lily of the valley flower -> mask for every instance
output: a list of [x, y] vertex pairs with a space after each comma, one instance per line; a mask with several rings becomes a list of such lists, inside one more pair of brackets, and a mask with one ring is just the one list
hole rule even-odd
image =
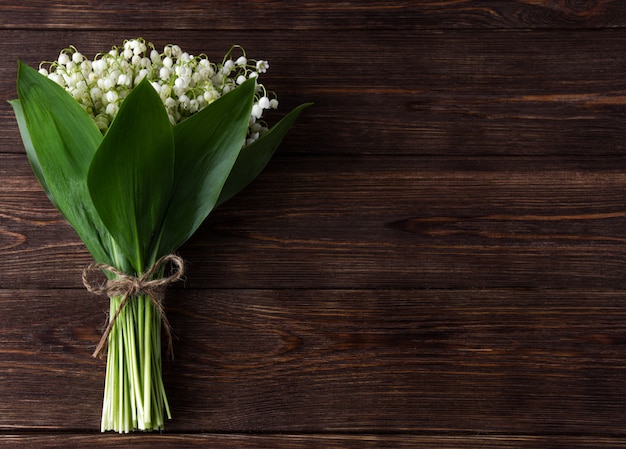
[[[172, 125], [176, 124], [205, 107], [247, 80], [253, 78], [257, 79], [255, 101], [251, 114], [246, 145], [251, 144], [268, 130], [267, 124], [261, 120], [265, 110], [278, 108], [278, 102], [274, 94], [268, 93], [263, 85], [258, 82], [259, 74], [267, 71], [269, 64], [266, 60], [249, 60], [240, 46], [233, 46], [220, 63], [212, 63], [206, 55], [192, 56], [177, 45], [167, 45], [160, 54], [153, 44], [139, 38], [125, 41], [122, 47], [113, 47], [109, 52], [96, 55], [93, 60], [89, 60], [73, 46], [61, 51], [56, 61], [42, 64], [39, 71], [65, 89], [92, 117], [100, 130], [105, 133], [118, 111], [121, 103], [136, 84], [147, 78], [160, 96], [166, 108]], [[244, 54], [233, 60], [235, 51]]]

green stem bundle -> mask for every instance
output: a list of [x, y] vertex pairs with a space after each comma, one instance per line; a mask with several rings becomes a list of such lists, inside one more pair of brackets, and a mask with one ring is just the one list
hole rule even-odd
[[[171, 419], [171, 414], [165, 391], [162, 376], [161, 330], [162, 322], [161, 316], [150, 298], [146, 296], [135, 296], [130, 298], [119, 313], [108, 338], [108, 353], [101, 426], [102, 431], [112, 430], [121, 433], [126, 433], [136, 429], [146, 431], [163, 429], [165, 418]], [[121, 303], [122, 297], [111, 297], [110, 302], [110, 320], [114, 317]]]

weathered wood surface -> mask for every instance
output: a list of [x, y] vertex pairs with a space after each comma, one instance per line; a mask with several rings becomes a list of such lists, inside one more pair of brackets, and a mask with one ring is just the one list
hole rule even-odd
[[29, 0], [21, 2], [5, 1], [0, 27], [8, 29], [63, 29], [186, 30], [225, 30], [326, 29], [330, 28], [368, 30], [380, 28], [404, 29], [425, 28], [447, 29], [452, 28], [605, 28], [623, 27], [626, 23], [626, 15], [620, 0], [581, 1], [571, 0], [508, 0], [400, 1], [363, 0], [357, 2], [337, 2], [330, 0], [299, 2], [284, 0], [238, 2], [227, 7], [220, 0], [200, 0], [147, 2], [143, 0], [96, 2], [88, 0], [76, 0], [69, 2], [52, 2], [45, 0]]
[[[323, 158], [295, 157], [276, 159], [253, 186], [212, 215], [188, 244], [181, 248], [181, 254], [189, 263], [187, 286], [197, 288], [310, 288], [399, 287], [403, 288], [574, 287], [626, 287], [622, 264], [626, 234], [626, 213], [623, 207], [626, 197], [626, 160], [621, 158], [438, 158], [380, 157], [348, 158], [327, 156]], [[6, 155], [0, 174], [7, 182], [0, 186], [0, 206], [4, 216], [4, 229], [0, 229], [0, 243], [5, 255], [0, 261], [0, 285], [7, 288], [30, 287], [80, 288], [80, 272], [91, 260], [67, 223], [57, 213], [38, 186], [23, 155]]]
[[[352, 30], [333, 29], [256, 33], [204, 31], [182, 31], [171, 35], [161, 32], [149, 32], [143, 36], [163, 46], [174, 40], [194, 54], [205, 52], [217, 59], [235, 42], [244, 46], [250, 56], [261, 55], [271, 61], [270, 71], [262, 76], [270, 86], [275, 86], [285, 111], [299, 103], [313, 101], [316, 107], [307, 111], [306, 119], [288, 137], [283, 153], [384, 155], [405, 154], [416, 156], [464, 155], [500, 155], [623, 154], [626, 138], [623, 109], [626, 104], [626, 85], [623, 74], [623, 33], [612, 30], [590, 31], [454, 30], [445, 32], [434, 30], [419, 31], [373, 30], [363, 34]], [[36, 32], [0, 29], [0, 51], [8, 60], [0, 69], [0, 95], [6, 99], [15, 97], [15, 73], [18, 59], [35, 66], [41, 61], [57, 58], [59, 50], [75, 43], [88, 55], [101, 51], [103, 42], [121, 43], [126, 33], [48, 30]], [[10, 132], [0, 134], [0, 144], [3, 151], [21, 153], [22, 148], [9, 104], [1, 102], [0, 116]]]
[[412, 449], [416, 448], [429, 449], [527, 449], [531, 448], [578, 449], [586, 449], [591, 447], [612, 448], [623, 448], [623, 439], [613, 437], [523, 436], [512, 437], [504, 436], [428, 436], [360, 435], [356, 436], [334, 435], [239, 435], [202, 434], [198, 435], [162, 435], [155, 445], [155, 438], [143, 436], [77, 435], [68, 435], [62, 439], [53, 434], [44, 436], [34, 435], [8, 435], [5, 439], [7, 446], [13, 448], [64, 449], [68, 447], [92, 447], [150, 449], [157, 447], [165, 449], [217, 447], [223, 449], [304, 449], [313, 448], [336, 449]]
[[626, 4], [618, 1], [408, 1], [310, 2], [266, 1], [4, 1], [0, 3], [0, 100], [14, 99], [17, 59], [36, 65], [72, 43], [91, 55], [138, 34], [160, 45], [174, 41], [190, 51], [218, 58], [235, 42], [244, 46], [250, 55], [271, 61], [264, 82], [279, 94], [282, 111], [305, 100], [316, 104], [301, 117], [268, 170], [246, 191], [216, 212], [179, 252], [188, 262], [188, 281], [167, 291], [167, 312], [176, 332], [175, 359], [167, 363], [165, 377], [175, 416], [164, 435], [101, 435], [98, 431], [105, 362], [89, 357], [104, 323], [106, 304], [81, 288], [80, 272], [91, 260], [78, 239], [48, 201], [31, 174], [8, 103], [0, 101], [0, 448], [113, 447], [332, 448], [612, 448], [626, 445], [626, 275], [626, 197], [625, 118]]
[[[612, 396], [626, 389], [624, 346], [626, 312], [621, 291], [469, 290], [305, 290], [187, 289], [168, 292], [168, 314], [178, 338], [174, 348], [175, 359], [166, 365], [165, 378], [175, 415], [168, 432], [196, 430], [227, 432], [363, 432], [367, 433], [428, 432], [522, 434], [576, 434], [609, 435], [622, 426], [625, 416], [621, 398]], [[98, 420], [104, 362], [89, 358], [105, 320], [102, 299], [94, 298], [82, 290], [68, 289], [45, 292], [38, 290], [3, 290], [0, 294], [3, 319], [12, 324], [0, 333], [0, 382], [6, 386], [13, 380], [21, 387], [19, 397], [13, 387], [0, 389], [0, 429], [91, 429]]]

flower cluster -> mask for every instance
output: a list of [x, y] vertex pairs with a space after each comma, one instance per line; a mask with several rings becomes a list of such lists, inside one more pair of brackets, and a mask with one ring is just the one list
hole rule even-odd
[[[278, 108], [278, 102], [274, 94], [269, 92], [258, 81], [258, 77], [270, 67], [266, 60], [249, 60], [241, 47], [233, 46], [224, 57], [221, 63], [212, 63], [206, 55], [194, 56], [185, 52], [177, 45], [167, 45], [160, 54], [153, 44], [139, 38], [125, 41], [122, 47], [113, 47], [108, 53], [98, 54], [93, 60], [89, 60], [73, 46], [63, 50], [56, 61], [41, 64], [39, 71], [65, 89], [92, 117], [100, 130], [105, 133], [115, 116], [122, 102], [135, 85], [147, 78], [160, 96], [165, 106], [172, 125], [178, 123], [230, 91], [250, 78], [256, 78], [256, 93], [251, 115], [246, 145], [252, 143], [268, 130], [267, 125], [261, 120], [265, 110]], [[235, 59], [235, 52], [242, 54]]]

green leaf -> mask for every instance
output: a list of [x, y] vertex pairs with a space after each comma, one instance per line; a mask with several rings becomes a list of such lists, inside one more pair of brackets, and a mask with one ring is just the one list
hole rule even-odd
[[55, 205], [73, 227], [96, 261], [110, 264], [110, 240], [90, 198], [86, 184], [86, 176], [91, 159], [102, 139], [102, 135], [92, 119], [65, 90], [27, 65], [20, 63], [18, 69], [18, 81], [17, 86], [19, 102], [12, 102], [28, 156], [34, 171], [42, 186]]
[[123, 102], [115, 118], [93, 158], [88, 175], [88, 186], [94, 205], [106, 227], [137, 273], [141, 273], [155, 261], [152, 247], [155, 236], [159, 234], [171, 193], [174, 161], [174, 143], [173, 134], [166, 110], [159, 96], [148, 81], [144, 80], [132, 90]]
[[312, 103], [306, 103], [295, 108], [258, 140], [246, 147], [240, 152], [236, 162], [221, 192], [217, 205], [219, 205], [231, 198], [243, 189], [259, 175], [272, 157], [288, 131], [300, 113], [306, 108], [312, 105]]
[[176, 153], [173, 196], [163, 228], [158, 251], [158, 257], [174, 251], [193, 234], [215, 206], [222, 188], [243, 145], [249, 121], [254, 96], [255, 80], [251, 79], [217, 100], [199, 112], [174, 127]]
[[40, 163], [39, 163], [28, 129], [22, 106], [20, 100], [12, 100], [8, 102], [13, 108], [22, 140], [24, 146], [32, 169], [36, 177], [40, 183], [45, 193], [55, 206], [57, 205], [44, 178]]

